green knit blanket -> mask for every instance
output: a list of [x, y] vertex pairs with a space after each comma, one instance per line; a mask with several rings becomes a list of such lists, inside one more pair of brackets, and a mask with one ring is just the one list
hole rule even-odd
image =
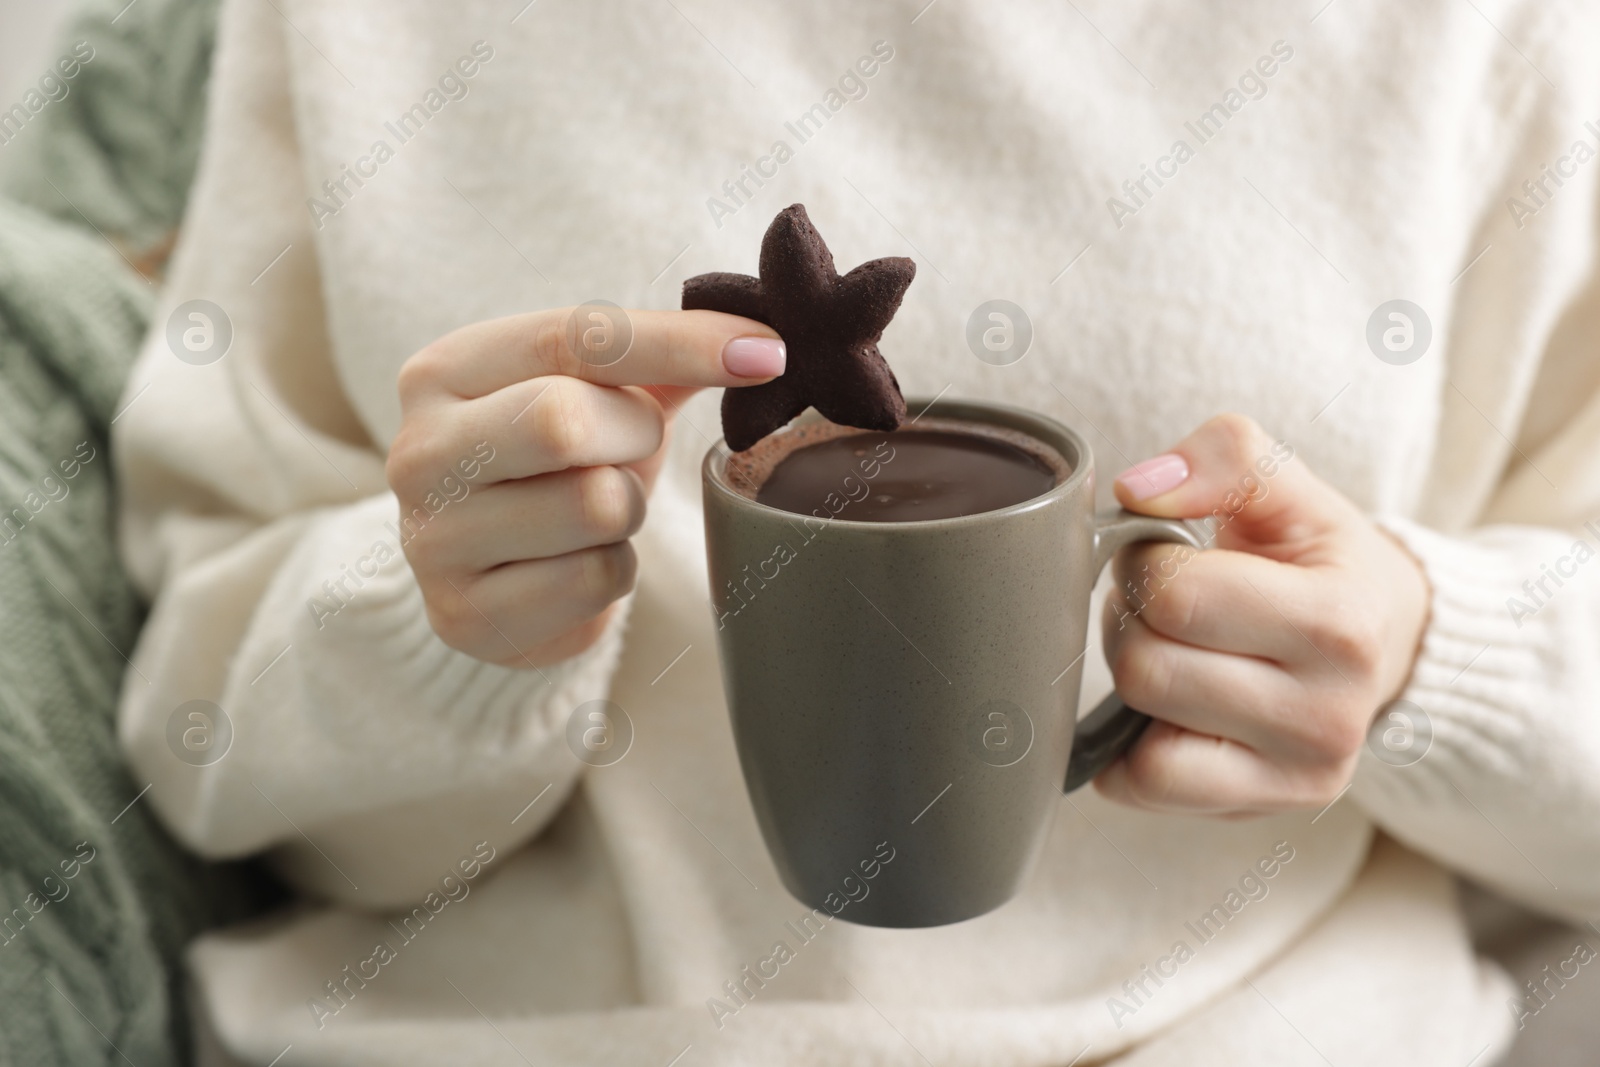
[[180, 217], [197, 156], [215, 12], [215, 0], [98, 0], [83, 6], [55, 53], [64, 59], [93, 52], [89, 61], [40, 69], [41, 93], [0, 119], [0, 645], [0, 1063], [30, 1067], [130, 1063], [150, 1067], [188, 1063], [189, 1043], [180, 974], [181, 948], [201, 927], [250, 908], [254, 889], [242, 870], [207, 867], [187, 856], [163, 833], [120, 757], [115, 738], [115, 704], [144, 610], [116, 559], [109, 430], [151, 309], [153, 289], [131, 266], [165, 245]]

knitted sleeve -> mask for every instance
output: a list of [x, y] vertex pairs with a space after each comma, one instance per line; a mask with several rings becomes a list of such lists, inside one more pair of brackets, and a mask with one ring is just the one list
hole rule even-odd
[[[1520, 188], [1515, 173], [1504, 184], [1518, 195], [1487, 205], [1482, 240], [1491, 248], [1462, 283], [1451, 318], [1431, 495], [1413, 517], [1381, 516], [1380, 521], [1422, 562], [1433, 590], [1431, 621], [1402, 703], [1379, 713], [1351, 793], [1390, 833], [1453, 868], [1533, 906], [1580, 921], [1600, 917], [1600, 279], [1596, 275], [1600, 165], [1592, 161], [1600, 129], [1568, 101], [1537, 110], [1523, 125], [1530, 143], [1515, 156], [1519, 170], [1547, 157], [1565, 178], [1560, 185], [1540, 173]], [[1532, 373], [1504, 354], [1518, 349], [1540, 353]], [[1600, 99], [1591, 77], [1585, 94], [1594, 106]]]
[[593, 649], [538, 671], [491, 666], [450, 649], [432, 632], [401, 544], [424, 524], [451, 522], [451, 508], [493, 472], [493, 447], [482, 445], [441, 475], [437, 504], [402, 518], [382, 476], [386, 428], [365, 425], [333, 366], [289, 97], [283, 26], [270, 5], [236, 4], [224, 9], [204, 154], [170, 278], [113, 430], [123, 497], [122, 554], [154, 607], [132, 659], [120, 707], [119, 735], [153, 805], [180, 840], [209, 857], [268, 851], [300, 886], [364, 907], [411, 899], [482, 840], [507, 847], [534, 834], [557, 809], [582, 767], [565, 742], [566, 719], [580, 703], [604, 696], [620, 645], [620, 619]]

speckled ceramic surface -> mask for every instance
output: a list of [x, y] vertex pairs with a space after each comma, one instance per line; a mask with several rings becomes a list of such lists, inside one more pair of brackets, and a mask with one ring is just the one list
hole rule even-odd
[[[760, 505], [729, 481], [726, 448], [719, 442], [702, 465], [708, 556], [725, 691], [744, 776], [766, 844], [788, 889], [803, 902], [868, 926], [921, 927], [960, 921], [999, 907], [1017, 891], [1036, 858], [1065, 785], [1080, 785], [1136, 736], [1146, 719], [1110, 701], [1084, 720], [1074, 757], [1074, 726], [1090, 593], [1099, 569], [1118, 546], [1140, 539], [1201, 543], [1186, 525], [1117, 513], [1095, 517], [1093, 456], [1080, 437], [1056, 421], [1021, 409], [988, 403], [911, 401], [910, 411], [1021, 431], [1058, 452], [1071, 472], [1044, 496], [986, 514], [908, 523], [851, 522], [847, 504], [835, 518], [810, 518]], [[861, 489], [842, 486], [840, 501]]]

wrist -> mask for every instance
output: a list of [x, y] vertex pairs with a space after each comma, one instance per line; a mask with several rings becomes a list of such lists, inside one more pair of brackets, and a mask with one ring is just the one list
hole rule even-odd
[[1381, 680], [1382, 705], [1398, 698], [1407, 687], [1422, 649], [1432, 614], [1433, 591], [1425, 566], [1403, 541], [1381, 525], [1373, 524], [1372, 528], [1377, 532], [1389, 565], [1380, 569], [1381, 581], [1390, 594], [1389, 629], [1384, 646], [1389, 653]]

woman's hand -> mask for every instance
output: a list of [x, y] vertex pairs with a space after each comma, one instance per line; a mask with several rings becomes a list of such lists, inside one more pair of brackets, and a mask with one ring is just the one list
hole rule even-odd
[[1406, 684], [1428, 615], [1430, 592], [1420, 565], [1394, 540], [1248, 418], [1228, 414], [1210, 420], [1168, 453], [1124, 471], [1115, 482], [1116, 497], [1131, 511], [1173, 518], [1220, 517], [1217, 548], [1203, 552], [1172, 545], [1143, 545], [1122, 551], [1115, 563], [1116, 588], [1108, 598], [1104, 621], [1105, 648], [1118, 691], [1128, 703], [1156, 718], [1136, 745], [1097, 779], [1097, 789], [1112, 799], [1150, 810], [1242, 815], [1327, 806], [1348, 785], [1374, 714]]
[[634, 586], [636, 560], [628, 540], [643, 523], [647, 496], [660, 467], [673, 410], [698, 388], [758, 384], [783, 373], [784, 345], [770, 328], [748, 319], [707, 311], [633, 311], [587, 306], [543, 311], [469, 325], [439, 339], [410, 358], [398, 374], [403, 421], [388, 454], [386, 475], [399, 500], [406, 554], [424, 596], [431, 625], [446, 644], [490, 663], [530, 668], [569, 658], [599, 639], [615, 602]]

